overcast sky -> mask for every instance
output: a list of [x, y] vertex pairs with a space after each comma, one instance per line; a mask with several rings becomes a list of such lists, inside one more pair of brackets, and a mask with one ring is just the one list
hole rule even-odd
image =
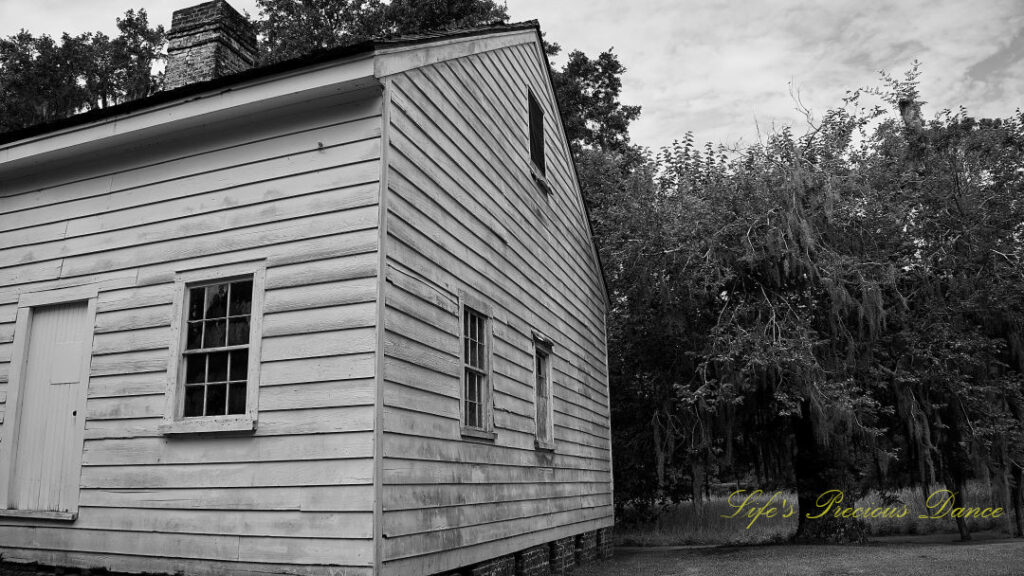
[[[878, 84], [878, 70], [885, 69], [900, 76], [916, 57], [922, 62], [922, 89], [927, 117], [944, 108], [964, 105], [976, 116], [1007, 116], [1020, 106], [1024, 87], [1024, 0], [827, 0], [798, 2], [794, 0], [507, 0], [512, 20], [538, 19], [549, 40], [560, 43], [566, 50], [578, 48], [592, 56], [612, 46], [628, 70], [624, 78], [623, 102], [643, 106], [642, 118], [632, 128], [633, 141], [656, 149], [692, 130], [698, 141], [750, 143], [773, 126], [792, 125], [798, 132], [806, 126], [789, 93], [798, 91], [804, 105], [817, 114], [839, 103], [846, 90]], [[173, 10], [194, 4], [199, 0], [0, 0], [0, 36], [25, 28], [35, 33], [100, 31], [115, 33], [114, 18], [129, 8], [146, 7], [152, 23], [169, 24]], [[229, 0], [238, 9], [256, 15], [255, 0]]]

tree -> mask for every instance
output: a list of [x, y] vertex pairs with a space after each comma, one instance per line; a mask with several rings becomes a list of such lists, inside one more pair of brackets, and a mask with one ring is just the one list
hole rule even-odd
[[[617, 484], [619, 502], [653, 497], [697, 499], [713, 480], [796, 487], [801, 510], [812, 509], [820, 491], [840, 488], [853, 500], [868, 486], [943, 483], [957, 491], [981, 469], [999, 481], [1002, 503], [1020, 497], [1022, 340], [1021, 239], [1024, 146], [1020, 119], [976, 121], [959, 112], [920, 122], [915, 71], [882, 91], [890, 110], [863, 107], [856, 92], [804, 137], [784, 129], [761, 144], [731, 156], [714, 147], [697, 148], [690, 137], [664, 150], [645, 168], [646, 184], [590, 186], [595, 228], [611, 289], [610, 334], [613, 387], [626, 396], [627, 415], [616, 411], [616, 439], [625, 434], [634, 448], [615, 451], [630, 467], [630, 481]], [[844, 540], [864, 537], [858, 522], [812, 521], [801, 515], [798, 537], [810, 540]], [[613, 183], [614, 171], [597, 171]]]
[[375, 36], [384, 26], [385, 5], [377, 0], [257, 0], [260, 18], [255, 22], [259, 37], [260, 57], [262, 64], [285, 60], [315, 51], [366, 40]]
[[46, 34], [37, 38], [23, 30], [17, 34], [0, 40], [0, 131], [7, 131], [69, 115], [88, 104], [88, 92], [78, 82], [88, 48], [84, 37], [75, 37], [65, 34], [59, 44]]
[[69, 116], [78, 112], [105, 107], [152, 94], [160, 88], [160, 76], [152, 73], [153, 66], [163, 55], [164, 32], [162, 26], [150, 29], [145, 9], [127, 11], [117, 22], [120, 33], [114, 40], [99, 32], [72, 36], [66, 33], [57, 41], [47, 35], [35, 36], [24, 30], [15, 35], [0, 39], [0, 131], [8, 131]]
[[[623, 105], [619, 100], [622, 85], [621, 78], [626, 70], [612, 50], [604, 51], [595, 59], [590, 59], [582, 51], [576, 50], [570, 53], [566, 64], [562, 69], [552, 74], [553, 84], [563, 117], [567, 138], [578, 148], [589, 148], [627, 154], [630, 160], [639, 160], [637, 150], [631, 150], [628, 130], [631, 123], [640, 116], [641, 106]], [[556, 44], [545, 44], [550, 57], [558, 54], [560, 47]]]
[[257, 0], [261, 18], [256, 23], [260, 38], [261, 59], [264, 64], [296, 57], [313, 51], [351, 44], [366, 40], [440, 29], [469, 27], [507, 20], [508, 16], [505, 7], [490, 0], [395, 0], [386, 4], [378, 0]]

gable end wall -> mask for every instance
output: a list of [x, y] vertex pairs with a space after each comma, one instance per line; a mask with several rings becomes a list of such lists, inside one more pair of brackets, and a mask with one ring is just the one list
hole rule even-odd
[[[547, 72], [532, 40], [400, 72], [385, 78], [389, 121], [386, 232], [383, 400], [383, 574], [431, 574], [485, 560], [613, 524], [604, 289], [585, 214], [557, 116]], [[460, 429], [459, 291], [486, 302], [491, 308], [495, 441], [486, 443], [461, 437]], [[535, 449], [533, 345], [534, 330], [553, 339], [555, 453]], [[538, 95], [545, 112], [547, 176], [553, 190], [549, 197], [530, 176], [527, 89]]]

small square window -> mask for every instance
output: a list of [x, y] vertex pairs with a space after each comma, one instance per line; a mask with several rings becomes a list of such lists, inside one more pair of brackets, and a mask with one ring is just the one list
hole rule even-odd
[[528, 95], [529, 119], [530, 155], [531, 160], [534, 166], [541, 176], [545, 176], [545, 157], [544, 134], [544, 114], [541, 106], [531, 91]]
[[262, 264], [228, 266], [216, 271], [191, 271], [178, 274], [175, 310], [181, 310], [178, 338], [172, 341], [168, 388], [168, 403], [163, 430], [167, 433], [181, 433], [253, 430], [255, 423], [258, 377], [262, 295], [265, 271]]

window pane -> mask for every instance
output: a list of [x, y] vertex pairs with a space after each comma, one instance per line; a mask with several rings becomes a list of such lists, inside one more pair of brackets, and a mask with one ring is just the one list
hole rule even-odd
[[229, 311], [230, 315], [249, 315], [251, 310], [252, 290], [252, 281], [238, 282], [231, 284], [230, 293], [230, 302]]
[[183, 416], [188, 417], [203, 416], [204, 390], [205, 388], [202, 384], [197, 386], [185, 386], [185, 400], [183, 412]]
[[466, 387], [465, 396], [468, 401], [472, 401], [474, 402], [478, 400], [477, 389], [477, 374], [467, 369], [465, 378], [466, 380]]
[[234, 351], [230, 353], [230, 380], [236, 381], [239, 380], [247, 380], [248, 350], [241, 350], [239, 351]]
[[248, 344], [249, 340], [250, 324], [248, 317], [235, 317], [228, 320], [229, 326], [228, 345], [241, 345]]
[[220, 347], [225, 346], [226, 321], [222, 319], [220, 320], [205, 321], [205, 329], [203, 347], [206, 348]]
[[548, 357], [546, 353], [537, 350], [536, 357], [536, 367], [537, 389], [537, 394], [546, 394], [547, 389], [546, 380], [547, 373]]
[[228, 356], [228, 352], [221, 352], [217, 353], [212, 353], [208, 355], [209, 359], [209, 366], [207, 382], [222, 382], [227, 380]]
[[227, 284], [216, 284], [218, 285], [206, 286], [206, 293], [205, 316], [208, 319], [222, 317], [226, 316], [226, 305], [228, 286]]
[[196, 321], [194, 322], [189, 322], [187, 328], [187, 342], [186, 349], [197, 349], [202, 347], [202, 331], [203, 321]]
[[206, 358], [206, 354], [196, 354], [194, 355], [189, 355], [185, 357], [186, 365], [186, 383], [201, 383], [205, 381]]
[[214, 415], [225, 415], [226, 403], [227, 384], [216, 384], [207, 386], [206, 410], [205, 414], [209, 416]]
[[232, 383], [229, 388], [228, 403], [228, 414], [242, 414], [245, 412], [246, 398], [246, 383]]
[[205, 299], [204, 295], [205, 289], [201, 287], [199, 288], [192, 288], [189, 292], [189, 297], [188, 320], [195, 320], [202, 319]]

